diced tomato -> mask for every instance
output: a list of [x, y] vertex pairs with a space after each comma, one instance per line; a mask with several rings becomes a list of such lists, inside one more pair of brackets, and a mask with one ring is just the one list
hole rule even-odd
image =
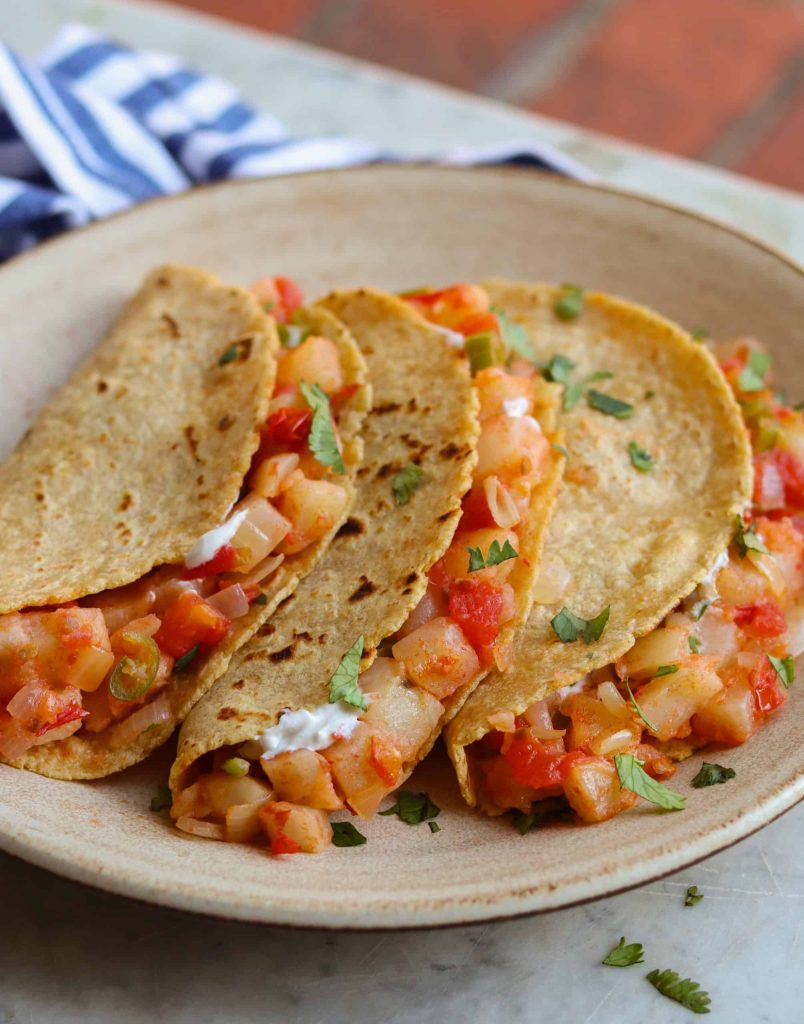
[[495, 333], [499, 332], [499, 323], [495, 314], [486, 312], [472, 314], [459, 322], [457, 330], [466, 337], [480, 333], [490, 332]]
[[443, 590], [448, 590], [453, 581], [446, 569], [443, 558], [437, 561], [431, 568], [428, 575], [429, 581], [435, 586]]
[[733, 614], [735, 624], [750, 636], [760, 639], [767, 639], [779, 636], [786, 632], [787, 624], [784, 615], [775, 601], [765, 601], [756, 604], [736, 607]]
[[340, 388], [330, 396], [330, 407], [333, 413], [337, 413], [340, 407], [346, 402], [359, 390], [362, 385], [355, 383]]
[[370, 747], [370, 762], [373, 769], [384, 784], [389, 787], [395, 786], [397, 782], [399, 773], [399, 754], [389, 739], [380, 733], [376, 733], [371, 736]]
[[493, 528], [496, 524], [489, 508], [485, 492], [482, 488], [473, 488], [464, 498], [462, 504], [462, 516], [460, 522], [460, 529], [470, 530], [488, 528]]
[[284, 834], [281, 832], [271, 840], [271, 853], [276, 855], [283, 854], [295, 854], [301, 852], [301, 847], [299, 843]]
[[774, 710], [786, 701], [786, 692], [779, 680], [775, 670], [767, 657], [763, 657], [752, 670], [749, 679], [749, 683], [753, 689], [758, 710], [763, 714]]
[[260, 586], [256, 584], [252, 584], [243, 588], [246, 598], [249, 602], [253, 602], [262, 592]]
[[804, 465], [794, 452], [775, 447], [772, 451], [762, 454], [771, 458], [781, 478], [784, 488], [785, 502], [788, 507], [804, 509]]
[[182, 579], [187, 580], [198, 579], [224, 572], [231, 571], [237, 563], [238, 549], [230, 544], [224, 544], [210, 560], [193, 568], [186, 569], [182, 574]]
[[499, 586], [485, 581], [463, 580], [456, 583], [450, 590], [448, 602], [448, 611], [450, 618], [460, 625], [469, 642], [477, 649], [491, 644], [497, 639], [500, 629], [500, 622], [503, 609], [503, 591]]
[[559, 785], [563, 782], [572, 763], [577, 760], [589, 756], [581, 750], [565, 753], [563, 749], [556, 749], [526, 734], [514, 737], [504, 756], [510, 767], [513, 777], [519, 784], [538, 789]]
[[279, 305], [271, 311], [278, 323], [285, 323], [304, 302], [304, 296], [302, 290], [292, 279], [280, 276], [275, 278], [274, 282], [279, 298]]
[[231, 620], [219, 612], [206, 601], [193, 591], [188, 590], [181, 593], [174, 603], [170, 605], [166, 611], [161, 625], [154, 638], [161, 650], [172, 657], [180, 658], [195, 646], [211, 647], [226, 636], [231, 625]]
[[78, 702], [71, 702], [58, 714], [54, 720], [45, 724], [35, 732], [35, 736], [41, 736], [51, 730], [72, 722], [88, 717], [90, 713], [82, 708]]
[[284, 407], [269, 416], [263, 431], [264, 440], [274, 444], [292, 447], [300, 447], [305, 443], [309, 434], [312, 421], [312, 410]]

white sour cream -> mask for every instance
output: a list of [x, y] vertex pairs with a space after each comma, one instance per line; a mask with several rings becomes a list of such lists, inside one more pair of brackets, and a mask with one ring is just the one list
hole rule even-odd
[[460, 333], [438, 325], [430, 323], [429, 326], [443, 336], [448, 345], [458, 350], [463, 351], [465, 346], [465, 339]]
[[505, 399], [502, 404], [504, 412], [507, 416], [515, 418], [520, 418], [527, 415], [530, 403], [526, 396], [519, 396], [509, 399]]
[[720, 571], [728, 565], [729, 557], [728, 547], [719, 555], [711, 569], [698, 586], [703, 589], [710, 591], [714, 589], [715, 580]]
[[327, 748], [337, 739], [345, 739], [351, 736], [358, 724], [361, 709], [340, 702], [333, 704], [325, 704], [312, 710], [283, 711], [278, 723], [255, 738], [254, 742], [260, 746], [265, 756], [273, 757], [279, 754], [304, 749], [316, 751]]
[[221, 525], [209, 531], [202, 535], [185, 558], [185, 564], [187, 568], [195, 568], [211, 560], [223, 546], [232, 539], [247, 515], [247, 510], [241, 510]]

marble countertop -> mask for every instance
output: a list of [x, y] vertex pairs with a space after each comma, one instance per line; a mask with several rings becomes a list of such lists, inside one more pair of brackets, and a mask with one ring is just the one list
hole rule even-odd
[[[671, 967], [699, 981], [712, 997], [712, 1020], [738, 1024], [796, 1024], [804, 1019], [796, 984], [804, 975], [804, 862], [799, 853], [804, 830], [804, 807], [800, 806], [757, 835], [695, 867], [631, 892], [581, 907], [529, 919], [441, 931], [371, 935], [291, 931], [209, 920], [143, 905], [73, 884], [0, 854], [0, 1024], [100, 1024], [162, 1020], [177, 1024], [225, 1024], [301, 1022], [494, 1024], [549, 1021], [558, 1024], [662, 1024], [689, 1019], [687, 1011], [655, 994], [639, 966], [624, 971], [600, 966], [600, 960], [622, 935], [649, 946], [651, 966]], [[1, 0], [3, 38], [32, 54], [67, 20], [80, 20], [110, 31], [131, 44], [169, 49], [235, 82], [249, 99], [277, 113], [294, 133], [351, 133], [416, 155], [447, 146], [489, 144], [539, 137], [586, 164], [605, 182], [662, 197], [735, 224], [804, 260], [804, 201], [799, 197], [695, 164], [602, 139], [563, 124], [160, 5], [93, 0], [26, 0], [23, 15], [16, 0]], [[703, 904], [684, 908], [683, 893], [693, 883], [706, 894]]]

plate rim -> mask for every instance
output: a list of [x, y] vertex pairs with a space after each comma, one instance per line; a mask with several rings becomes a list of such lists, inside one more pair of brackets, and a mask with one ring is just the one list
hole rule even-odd
[[[522, 887], [496, 900], [484, 896], [450, 900], [424, 908], [411, 900], [397, 902], [394, 908], [361, 909], [353, 919], [312, 921], [317, 913], [262, 905], [245, 912], [217, 896], [195, 897], [162, 889], [153, 883], [75, 863], [66, 856], [51, 853], [45, 841], [0, 831], [0, 849], [24, 861], [81, 884], [152, 905], [218, 919], [319, 931], [402, 931], [465, 926], [519, 918], [574, 907], [622, 893], [698, 863], [752, 835], [804, 800], [804, 762], [759, 805], [751, 806], [677, 850], [656, 853], [641, 872], [630, 864], [628, 882], [617, 869], [570, 884], [577, 890], [597, 890], [562, 896]], [[127, 218], [159, 203], [192, 202], [192, 197], [202, 193], [263, 187], [274, 181], [406, 172], [413, 175], [422, 171], [432, 174], [540, 179], [562, 188], [607, 194], [706, 225], [752, 246], [793, 270], [804, 284], [804, 265], [772, 243], [717, 218], [662, 199], [604, 183], [578, 181], [553, 172], [511, 165], [452, 166], [424, 161], [389, 164], [376, 164], [200, 183], [176, 193], [158, 195], [108, 216], [66, 231], [12, 257], [0, 269], [0, 275], [47, 250], [70, 244], [75, 237]]]

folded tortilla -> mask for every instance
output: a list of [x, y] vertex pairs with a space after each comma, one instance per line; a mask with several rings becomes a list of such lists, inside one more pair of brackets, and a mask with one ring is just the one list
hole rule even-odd
[[[72, 600], [137, 580], [158, 565], [181, 562], [198, 538], [223, 520], [239, 493], [257, 447], [273, 389], [279, 344], [275, 324], [250, 292], [223, 284], [205, 271], [170, 265], [152, 272], [97, 350], [53, 400], [0, 471], [4, 557], [10, 566], [0, 585], [3, 612]], [[174, 673], [165, 689], [172, 717], [122, 745], [115, 742], [116, 723], [95, 734], [82, 730], [67, 738], [35, 747], [11, 764], [54, 777], [70, 779], [102, 777], [136, 763], [161, 744], [226, 667], [231, 657], [319, 560], [349, 510], [323, 538], [284, 561], [259, 587], [265, 599], [235, 621], [227, 637], [181, 672]], [[330, 338], [338, 347], [345, 386], [358, 385], [338, 416], [346, 474], [338, 480], [353, 498], [353, 479], [363, 450], [358, 431], [371, 401], [365, 363], [347, 330], [324, 310], [301, 310], [296, 318], [313, 333]], [[238, 358], [219, 362], [235, 345]], [[31, 572], [31, 535], [35, 552]]]
[[[546, 362], [558, 353], [573, 362], [572, 381], [607, 371], [614, 376], [588, 385], [633, 406], [633, 414], [621, 419], [592, 408], [586, 396], [561, 417], [569, 458], [547, 543], [550, 559], [560, 559], [571, 580], [560, 597], [539, 604], [539, 583], [531, 616], [516, 638], [511, 666], [486, 678], [444, 733], [466, 803], [477, 805], [478, 795], [465, 748], [493, 730], [488, 718], [498, 712], [521, 714], [535, 701], [620, 657], [640, 636], [650, 631], [706, 576], [731, 538], [736, 515], [742, 512], [751, 495], [752, 473], [750, 448], [739, 408], [712, 355], [680, 328], [644, 307], [601, 293], [585, 293], [585, 309], [578, 319], [565, 323], [553, 313], [560, 288], [495, 281], [486, 285], [493, 303], [526, 330], [538, 360]], [[562, 643], [550, 623], [563, 607], [588, 620], [607, 607], [611, 615], [599, 641]], [[656, 460], [652, 472], [639, 472], [629, 458], [629, 443], [634, 441]]]
[[[400, 299], [373, 290], [364, 289], [330, 295], [324, 305], [344, 322], [359, 344], [368, 365], [375, 401], [364, 428], [365, 455], [357, 476], [357, 493], [352, 511], [329, 550], [326, 558], [233, 659], [227, 671], [189, 714], [181, 730], [170, 782], [174, 793], [186, 787], [205, 753], [249, 740], [275, 724], [284, 710], [310, 709], [328, 703], [330, 679], [345, 653], [361, 634], [366, 639], [361, 668], [370, 667], [380, 643], [400, 627], [427, 587], [427, 573], [449, 544], [461, 514], [461, 500], [471, 481], [478, 432], [477, 403], [464, 357], [446, 344], [442, 332], [425, 323]], [[392, 488], [393, 476], [414, 461], [424, 472], [423, 482], [407, 504], [397, 505]]]

